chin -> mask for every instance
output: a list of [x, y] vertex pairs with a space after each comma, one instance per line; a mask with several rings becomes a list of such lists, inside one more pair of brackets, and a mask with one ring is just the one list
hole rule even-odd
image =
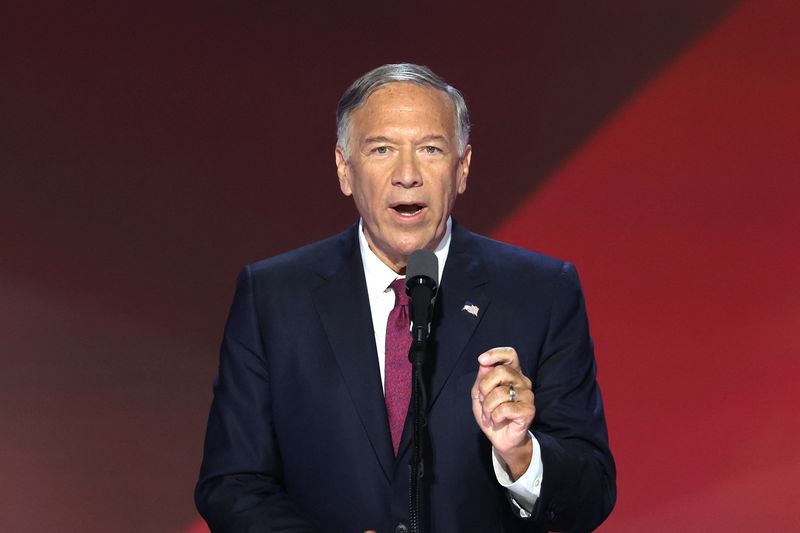
[[416, 251], [422, 249], [433, 251], [434, 247], [430, 243], [430, 241], [422, 241], [400, 248], [402, 255], [406, 258]]
[[428, 249], [433, 251], [434, 247], [436, 232], [428, 230], [423, 232], [419, 231], [413, 232], [399, 232], [395, 234], [393, 239], [389, 239], [390, 246], [394, 253], [406, 259], [412, 253], [420, 249]]

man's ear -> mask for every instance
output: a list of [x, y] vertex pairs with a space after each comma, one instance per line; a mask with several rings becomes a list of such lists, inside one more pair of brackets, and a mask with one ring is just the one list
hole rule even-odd
[[349, 171], [349, 167], [347, 159], [342, 148], [337, 146], [335, 150], [335, 159], [341, 192], [346, 196], [352, 196], [352, 185], [350, 181]]
[[459, 194], [465, 192], [467, 185], [467, 178], [469, 173], [469, 169], [471, 161], [472, 150], [471, 145], [467, 145], [462, 156], [459, 161], [458, 176], [457, 175], [458, 182], [458, 186], [457, 190]]

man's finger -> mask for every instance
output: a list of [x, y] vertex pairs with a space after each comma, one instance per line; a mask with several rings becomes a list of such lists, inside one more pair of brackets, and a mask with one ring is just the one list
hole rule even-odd
[[[502, 404], [512, 402], [509, 392], [509, 386], [501, 386], [494, 389], [486, 395], [482, 404], [482, 413], [488, 416], [498, 407]], [[516, 396], [513, 403], [517, 403], [530, 405], [534, 405], [534, 396], [532, 392], [526, 389], [520, 390], [516, 390]]]
[[482, 366], [488, 366], [507, 365], [517, 370], [520, 370], [519, 360], [518, 355], [515, 349], [511, 347], [496, 347], [485, 352], [478, 357], [479, 364]]
[[520, 372], [508, 366], [499, 366], [497, 367], [492, 367], [491, 371], [486, 373], [482, 380], [478, 383], [479, 392], [484, 396], [488, 395], [494, 388], [501, 386], [514, 386], [516, 390], [526, 389], [530, 389], [532, 384], [529, 379]]
[[518, 402], [504, 402], [497, 406], [488, 417], [493, 424], [497, 425], [506, 422], [518, 426], [520, 432], [527, 430], [535, 415], [535, 407], [531, 404], [526, 404]]

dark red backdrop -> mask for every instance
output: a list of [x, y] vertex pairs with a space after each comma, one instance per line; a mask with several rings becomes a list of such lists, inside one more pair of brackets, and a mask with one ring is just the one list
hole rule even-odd
[[351, 202], [339, 195], [333, 165], [333, 111], [340, 92], [355, 76], [384, 61], [426, 63], [465, 91], [473, 113], [475, 155], [469, 190], [456, 210], [458, 219], [473, 229], [577, 262], [584, 280], [619, 475], [619, 506], [602, 531], [734, 531], [799, 529], [794, 497], [798, 494], [800, 434], [797, 424], [800, 318], [799, 187], [800, 43], [796, 37], [800, 9], [794, 1], [524, 2], [355, 2], [182, 0], [175, 2], [10, 2], [0, 9], [0, 219], [3, 368], [0, 378], [3, 468], [0, 503], [4, 531], [178, 532], [198, 526], [191, 499], [217, 355], [215, 350], [239, 265], [334, 232], [355, 220]]

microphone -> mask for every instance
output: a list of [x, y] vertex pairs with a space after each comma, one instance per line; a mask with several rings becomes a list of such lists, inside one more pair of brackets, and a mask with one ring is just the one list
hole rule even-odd
[[432, 314], [436, 294], [438, 287], [438, 260], [434, 253], [427, 250], [422, 249], [414, 252], [409, 256], [406, 271], [406, 291], [410, 299], [409, 309], [411, 326], [412, 344], [410, 356], [416, 351], [423, 360], [427, 341], [430, 334]]

